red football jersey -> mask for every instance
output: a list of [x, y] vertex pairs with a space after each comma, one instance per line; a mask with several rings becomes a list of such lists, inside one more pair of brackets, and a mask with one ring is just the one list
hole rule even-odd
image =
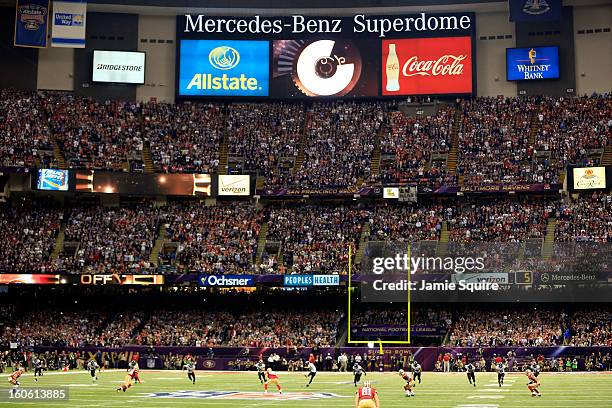
[[359, 400], [362, 400], [373, 399], [376, 394], [376, 390], [375, 388], [367, 387], [362, 387], [358, 389], [358, 392]]

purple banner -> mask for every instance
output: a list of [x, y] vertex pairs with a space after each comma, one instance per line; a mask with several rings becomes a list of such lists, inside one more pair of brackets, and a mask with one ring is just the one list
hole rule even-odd
[[[342, 353], [346, 353], [348, 357], [360, 355], [364, 362], [363, 366], [369, 371], [376, 370], [392, 371], [401, 366], [406, 367], [410, 356], [418, 361], [426, 372], [436, 369], [436, 361], [443, 361], [446, 354], [454, 360], [463, 359], [472, 362], [482, 357], [489, 364], [494, 355], [505, 357], [512, 351], [515, 356], [508, 363], [519, 364], [540, 356], [544, 358], [577, 358], [582, 362], [584, 357], [593, 353], [612, 353], [612, 347], [574, 347], [566, 346], [544, 347], [523, 347], [518, 345], [511, 347], [484, 347], [480, 349], [475, 347], [384, 347], [382, 356], [376, 348], [357, 347], [321, 348], [316, 355], [319, 362], [329, 353], [335, 360]], [[139, 359], [141, 368], [156, 369], [164, 368], [164, 357], [170, 354], [196, 357], [197, 369], [220, 370], [249, 370], [260, 357], [266, 360], [269, 355], [274, 352], [289, 361], [297, 359], [305, 359], [314, 351], [310, 348], [293, 349], [289, 348], [251, 348], [246, 355], [245, 348], [216, 347], [212, 349], [214, 355], [210, 355], [210, 349], [201, 347], [155, 347], [155, 355], [149, 355], [149, 346], [128, 346], [121, 348], [72, 347], [59, 349], [56, 347], [33, 347], [34, 352], [55, 351], [78, 352], [92, 358], [98, 351], [117, 360], [119, 355], [126, 353], [128, 361], [135, 356]]]
[[517, 183], [511, 184], [493, 183], [473, 186], [444, 185], [434, 191], [434, 194], [455, 194], [460, 192], [463, 193], [504, 193], [515, 192], [519, 193], [524, 192], [528, 193], [557, 192], [562, 189], [562, 185], [558, 184], [523, 184]]
[[[407, 339], [407, 325], [402, 326], [398, 325], [361, 325], [363, 326], [352, 327], [351, 332], [355, 340], [360, 339], [391, 337], [397, 339]], [[430, 337], [437, 337], [445, 335], [446, 331], [444, 328], [425, 325], [411, 325], [410, 330], [411, 336]]]

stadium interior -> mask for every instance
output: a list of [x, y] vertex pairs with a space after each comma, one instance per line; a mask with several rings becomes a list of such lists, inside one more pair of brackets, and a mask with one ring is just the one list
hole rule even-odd
[[510, 408], [520, 406], [606, 408], [612, 399], [612, 0], [353, 0], [323, 1], [69, 0], [0, 0], [0, 375], [0, 404], [72, 407], [179, 406]]

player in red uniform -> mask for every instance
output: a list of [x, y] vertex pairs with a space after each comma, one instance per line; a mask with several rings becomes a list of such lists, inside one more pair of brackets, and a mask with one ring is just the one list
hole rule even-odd
[[405, 393], [407, 397], [415, 396], [414, 391], [413, 393], [412, 389], [414, 386], [414, 381], [412, 377], [411, 378], [410, 373], [406, 372], [402, 369], [399, 369], [399, 374], [402, 379], [406, 381], [406, 383], [404, 386]]
[[143, 382], [139, 379], [139, 367], [138, 363], [134, 360], [133, 359], [130, 363], [129, 374], [132, 380], [134, 380], [139, 383]]
[[8, 381], [14, 386], [16, 387], [20, 385], [19, 381], [18, 380], [25, 370], [23, 367], [20, 367], [15, 371], [8, 377]]
[[264, 392], [267, 393], [268, 391], [268, 384], [275, 384], [279, 392], [279, 394], [282, 394], [281, 386], [279, 381], [279, 377], [271, 368], [267, 368], [267, 380], [264, 384]]
[[530, 382], [527, 385], [530, 392], [531, 390], [531, 395], [541, 397], [541, 394], [538, 388], [541, 384], [539, 380], [534, 374], [531, 370], [527, 369], [526, 374]]
[[355, 403], [355, 408], [380, 408], [380, 404], [378, 396], [376, 389], [371, 387], [370, 381], [364, 381], [363, 386], [359, 388], [356, 394]]

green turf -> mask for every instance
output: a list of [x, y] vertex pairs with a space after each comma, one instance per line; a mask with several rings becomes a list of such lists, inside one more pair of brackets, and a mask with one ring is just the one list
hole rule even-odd
[[[303, 373], [280, 373], [285, 398], [292, 397], [296, 393], [332, 393], [337, 395], [329, 398], [309, 400], [277, 400], [276, 392], [272, 391], [266, 398], [255, 373], [241, 373], [197, 372], [197, 383], [193, 386], [186, 378], [186, 373], [174, 371], [144, 371], [142, 377], [144, 383], [135, 385], [125, 393], [117, 393], [115, 389], [125, 375], [125, 371], [109, 371], [101, 373], [97, 385], [92, 385], [89, 374], [83, 371], [67, 373], [48, 373], [36, 384], [30, 373], [22, 377], [22, 387], [46, 387], [69, 386], [70, 401], [28, 403], [0, 402], [0, 406], [113, 407], [193, 407], [198, 406], [223, 407], [354, 407], [354, 389], [351, 374], [319, 373], [311, 387], [306, 389]], [[477, 388], [468, 384], [465, 374], [423, 373], [423, 383], [415, 388], [416, 397], [406, 398], [402, 389], [403, 383], [396, 373], [371, 373], [366, 377], [380, 393], [381, 407], [467, 408], [567, 407], [612, 408], [612, 373], [598, 373], [541, 374], [542, 388], [542, 398], [531, 397], [526, 387], [527, 378], [521, 374], [509, 373], [506, 377], [506, 386], [500, 389], [496, 384], [496, 373], [477, 373]], [[213, 398], [151, 398], [148, 393], [178, 391], [234, 391], [254, 393], [245, 399], [233, 400]], [[10, 386], [5, 378], [0, 385], [0, 390], [5, 394]]]

